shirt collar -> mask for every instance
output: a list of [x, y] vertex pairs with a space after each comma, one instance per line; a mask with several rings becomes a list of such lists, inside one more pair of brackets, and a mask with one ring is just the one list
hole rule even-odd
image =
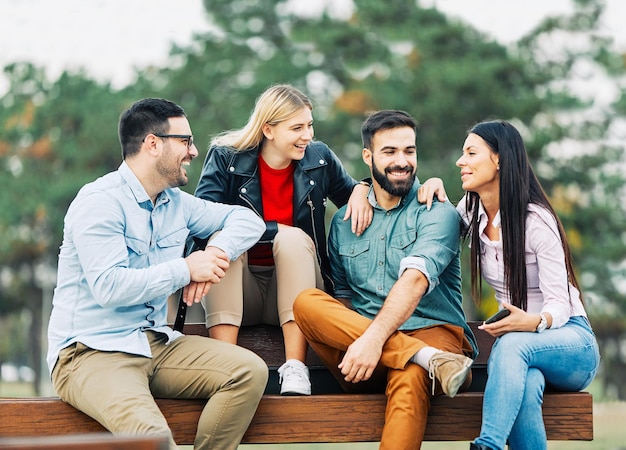
[[[127, 183], [137, 203], [140, 204], [151, 203], [151, 200], [145, 189], [137, 177], [124, 160], [124, 162], [119, 166], [118, 171], [123, 180]], [[169, 197], [166, 190], [157, 195], [156, 205], [169, 201]]]
[[[416, 177], [413, 185], [409, 193], [400, 199], [396, 205], [389, 209], [390, 210], [395, 209], [405, 203], [406, 199], [412, 196], [416, 196], [417, 187], [419, 186], [419, 179]], [[374, 191], [373, 187], [371, 184], [370, 186], [367, 199], [374, 209], [377, 207], [383, 209], [378, 205]]]
[[[486, 212], [481, 201], [479, 201], [478, 204], [479, 211], [478, 209], [479, 232], [482, 234], [487, 225], [488, 217]], [[498, 210], [492, 222], [492, 226], [495, 228], [501, 228], [500, 210]]]
[[[368, 194], [368, 200], [370, 204], [371, 204], [373, 208], [379, 208], [383, 209], [377, 202], [373, 187], [371, 186], [370, 186]], [[401, 198], [396, 205], [389, 209], [391, 210], [395, 209], [401, 205], [404, 199], [405, 198]]]

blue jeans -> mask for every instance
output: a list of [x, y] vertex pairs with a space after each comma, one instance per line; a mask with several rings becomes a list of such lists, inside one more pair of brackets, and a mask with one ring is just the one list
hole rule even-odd
[[543, 392], [546, 385], [555, 390], [568, 391], [579, 391], [588, 386], [597, 373], [600, 357], [597, 343], [588, 320], [582, 316], [574, 316], [563, 327], [556, 329], [548, 329], [542, 333], [526, 332], [512, 332], [499, 337], [492, 348], [488, 364], [488, 379], [485, 389], [481, 433], [474, 443], [485, 445], [495, 450], [503, 449], [508, 441], [510, 450], [530, 449], [535, 450], [547, 449], [547, 440], [542, 413]]

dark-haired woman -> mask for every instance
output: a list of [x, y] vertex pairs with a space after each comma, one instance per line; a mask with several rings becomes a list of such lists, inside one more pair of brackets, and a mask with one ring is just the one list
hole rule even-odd
[[472, 298], [476, 301], [480, 299], [481, 277], [494, 288], [500, 307], [510, 310], [510, 316], [491, 324], [478, 327], [497, 338], [489, 359], [480, 436], [470, 445], [470, 449], [503, 449], [508, 442], [510, 450], [528, 449], [539, 450], [548, 448], [542, 413], [542, 400], [545, 387], [563, 391], [578, 391], [588, 386], [596, 374], [600, 359], [597, 343], [585, 311], [563, 227], [533, 171], [520, 133], [512, 124], [502, 121], [481, 122], [471, 128], [464, 143], [462, 156], [456, 162], [461, 174], [462, 186], [466, 194], [457, 207], [466, 226], [465, 237], [470, 241]]

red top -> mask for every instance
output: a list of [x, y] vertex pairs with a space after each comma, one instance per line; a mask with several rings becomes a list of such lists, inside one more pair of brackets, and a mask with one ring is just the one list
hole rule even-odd
[[[259, 155], [258, 162], [263, 210], [263, 219], [266, 221], [275, 221], [280, 224], [293, 226], [293, 176], [295, 167], [292, 163], [286, 169], [273, 169], [264, 161], [261, 155]], [[271, 244], [258, 244], [248, 251], [249, 264], [256, 265], [270, 266], [274, 264]]]

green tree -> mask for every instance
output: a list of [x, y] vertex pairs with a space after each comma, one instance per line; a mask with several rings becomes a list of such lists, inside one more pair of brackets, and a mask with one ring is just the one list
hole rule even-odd
[[54, 83], [47, 81], [42, 70], [30, 64], [13, 64], [4, 69], [10, 80], [10, 92], [3, 98], [0, 113], [0, 170], [8, 188], [8, 195], [0, 196], [0, 258], [3, 277], [0, 281], [0, 315], [11, 315], [15, 321], [25, 313], [30, 317], [30, 326], [20, 335], [4, 336], [21, 344], [28, 342], [30, 364], [34, 369], [36, 374], [35, 387], [39, 388], [41, 379], [42, 335], [49, 309], [58, 249], [61, 242], [63, 220], [67, 207], [82, 185], [117, 167], [121, 159], [116, 135], [117, 117], [128, 101], [123, 95], [112, 93], [108, 85], [99, 85], [82, 74], [64, 74]]
[[[195, 118], [193, 126], [205, 140], [221, 131], [242, 126], [253, 106], [254, 99], [270, 84], [288, 82], [310, 94], [315, 104], [316, 138], [326, 141], [338, 154], [350, 172], [359, 179], [367, 174], [361, 159], [360, 125], [367, 111], [384, 108], [404, 109], [419, 120], [418, 147], [420, 162], [419, 175], [423, 179], [433, 176], [456, 181], [447, 183], [453, 200], [461, 197], [460, 185], [454, 164], [467, 128], [488, 115], [529, 121], [541, 105], [534, 92], [537, 85], [546, 81], [543, 74], [527, 71], [523, 60], [467, 25], [449, 20], [437, 10], [421, 8], [416, 2], [397, 0], [383, 3], [369, 0], [356, 0], [350, 17], [336, 17], [326, 9], [318, 15], [303, 17], [270, 0], [213, 0], [204, 4], [215, 29], [198, 37], [190, 48], [176, 48], [174, 53], [181, 66], [145, 76], [163, 88], [163, 95], [181, 100], [190, 116]], [[486, 314], [494, 303], [485, 302]], [[197, 164], [191, 179], [199, 173]]]
[[414, 2], [403, 0], [383, 1], [355, 0], [353, 14], [347, 18], [331, 16], [325, 9], [319, 16], [303, 17], [270, 0], [211, 0], [204, 3], [215, 30], [199, 36], [189, 48], [175, 49], [174, 56], [183, 63], [180, 67], [145, 75], [163, 88], [162, 92], [170, 98], [180, 99], [208, 144], [208, 137], [218, 132], [243, 125], [256, 97], [271, 83], [289, 82], [309, 92], [316, 104], [316, 132], [319, 139], [327, 141], [357, 177], [366, 172], [360, 160], [360, 125], [366, 111], [383, 108], [405, 109], [420, 120], [419, 149], [423, 177], [436, 174], [449, 179], [455, 171], [451, 153], [461, 145], [465, 129], [488, 114], [529, 120], [540, 105], [533, 91], [538, 81], [536, 74], [526, 71], [521, 60], [511, 55], [500, 45], [487, 39], [469, 26], [451, 21], [435, 9], [424, 9]]
[[610, 51], [612, 40], [601, 34], [600, 22], [604, 9], [604, 2], [597, 0], [575, 0], [573, 15], [549, 17], [519, 43], [517, 50], [526, 63], [528, 71], [543, 74], [546, 81], [536, 91], [542, 105], [528, 124], [529, 149], [536, 163], [537, 170], [564, 223], [572, 246], [589, 313], [599, 342], [603, 360], [601, 376], [606, 391], [621, 399], [626, 399], [626, 383], [621, 375], [626, 369], [626, 357], [620, 348], [626, 341], [626, 293], [622, 284], [625, 273], [626, 242], [623, 235], [626, 212], [623, 202], [626, 184], [623, 136], [620, 127], [626, 117], [624, 105], [625, 91], [621, 81], [626, 73], [625, 56]]
[[446, 181], [451, 199], [458, 200], [462, 193], [454, 164], [467, 128], [481, 119], [501, 118], [513, 121], [524, 130], [531, 158], [569, 233], [589, 306], [602, 346], [606, 348], [604, 380], [622, 398], [626, 398], [624, 384], [613, 376], [622, 372], [624, 362], [619, 358], [619, 346], [623, 339], [625, 301], [617, 283], [623, 277], [625, 252], [623, 238], [624, 208], [620, 205], [624, 189], [622, 147], [609, 139], [616, 122], [623, 117], [625, 95], [613, 104], [600, 108], [595, 98], [577, 91], [573, 82], [589, 64], [616, 88], [624, 71], [624, 57], [610, 52], [610, 40], [601, 36], [598, 25], [604, 8], [600, 0], [574, 0], [573, 13], [548, 18], [519, 43], [506, 49], [463, 23], [450, 20], [435, 9], [423, 8], [418, 3], [401, 0], [382, 2], [374, 0], [355, 0], [353, 10], [347, 17], [336, 17], [327, 8], [318, 15], [301, 16], [269, 0], [210, 0], [204, 4], [217, 30], [198, 37], [192, 47], [175, 51], [183, 63], [180, 68], [159, 73], [167, 82], [164, 91], [185, 100], [207, 136], [244, 124], [255, 97], [271, 83], [290, 82], [310, 93], [316, 104], [316, 136], [328, 142], [356, 177], [366, 174], [360, 159], [359, 126], [367, 110], [390, 108], [405, 109], [420, 120], [418, 143], [421, 179], [438, 174]]
[[[453, 202], [462, 196], [455, 162], [467, 128], [477, 121], [495, 117], [514, 121], [523, 129], [532, 160], [569, 233], [592, 318], [604, 351], [604, 381], [621, 398], [626, 398], [624, 383], [615, 375], [623, 372], [624, 312], [626, 301], [618, 283], [624, 269], [622, 145], [610, 137], [626, 112], [624, 89], [614, 102], [600, 108], [594, 96], [586, 97], [572, 87], [572, 81], [586, 66], [602, 74], [606, 83], [620, 88], [618, 80], [624, 73], [624, 56], [611, 53], [609, 42], [597, 32], [603, 6], [600, 0], [575, 0], [573, 13], [547, 19], [516, 46], [503, 47], [462, 22], [449, 19], [436, 10], [408, 0], [354, 0], [352, 12], [342, 17], [328, 7], [318, 14], [300, 14], [273, 0], [204, 0], [212, 30], [196, 37], [188, 48], [173, 47], [169, 67], [140, 71], [137, 84], [116, 92], [81, 73], [65, 73], [53, 83], [45, 79], [42, 70], [26, 63], [6, 67], [12, 85], [9, 93], [0, 100], [0, 171], [9, 193], [0, 197], [0, 272], [0, 316], [28, 310], [33, 330], [43, 322], [42, 304], [45, 268], [54, 269], [62, 232], [62, 219], [69, 203], [83, 184], [116, 168], [121, 160], [116, 133], [118, 114], [137, 98], [152, 96], [166, 97], [184, 106], [200, 149], [206, 148], [212, 135], [245, 124], [256, 97], [270, 84], [288, 82], [310, 94], [315, 104], [316, 134], [337, 152], [351, 173], [358, 178], [367, 173], [360, 159], [360, 124], [368, 110], [390, 108], [406, 110], [419, 120], [418, 145], [420, 178], [443, 177]], [[199, 160], [193, 166], [187, 191], [194, 191], [201, 165]], [[470, 311], [470, 317], [483, 317], [490, 306], [488, 301], [484, 311]], [[583, 40], [584, 46], [565, 45]]]

